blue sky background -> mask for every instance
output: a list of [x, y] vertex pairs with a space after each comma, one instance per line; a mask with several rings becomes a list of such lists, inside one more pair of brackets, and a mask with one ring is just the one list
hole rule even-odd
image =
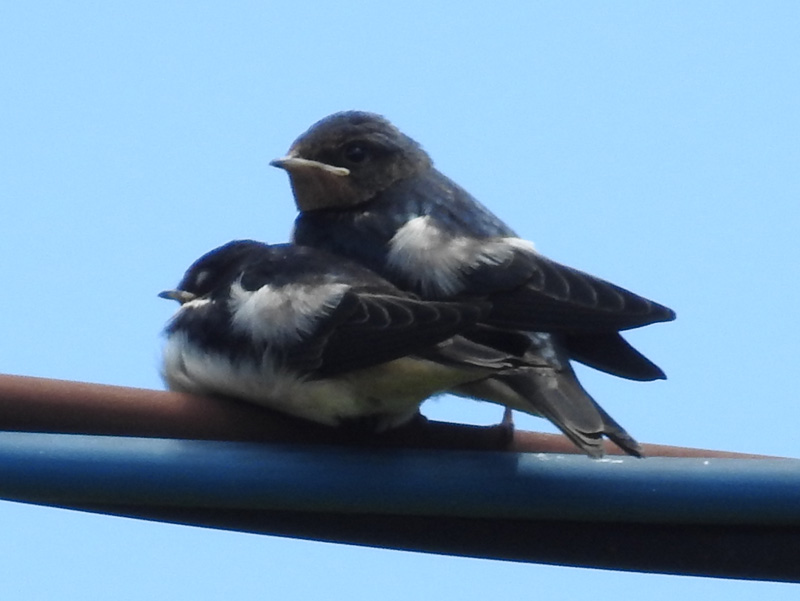
[[[175, 307], [155, 295], [174, 284], [197, 255], [235, 237], [286, 241], [295, 213], [285, 173], [267, 166], [312, 122], [337, 110], [358, 108], [383, 113], [427, 148], [442, 171], [458, 181], [552, 258], [609, 279], [677, 309], [679, 321], [636, 331], [629, 338], [665, 369], [670, 380], [650, 384], [632, 383], [580, 368], [583, 383], [613, 416], [642, 441], [800, 457], [796, 363], [800, 350], [797, 310], [800, 209], [800, 4], [792, 2], [604, 2], [462, 3], [458, 9], [413, 0], [387, 6], [364, 2], [7, 2], [0, 5], [0, 272], [3, 281], [0, 368], [5, 373], [158, 388], [159, 331]], [[0, 502], [0, 599], [374, 599], [559, 599], [625, 595], [633, 598], [786, 599], [791, 585], [619, 573], [433, 556], [205, 530]], [[429, 417], [489, 424], [501, 417], [499, 408], [444, 398], [425, 405]], [[544, 421], [519, 416], [519, 427], [552, 431]]]

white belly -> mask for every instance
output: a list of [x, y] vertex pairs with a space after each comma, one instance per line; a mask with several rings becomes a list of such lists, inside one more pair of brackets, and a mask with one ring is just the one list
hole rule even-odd
[[232, 363], [223, 355], [199, 352], [179, 333], [169, 338], [165, 347], [162, 374], [169, 390], [201, 394], [216, 394], [234, 397], [302, 418], [335, 427], [345, 420], [367, 417], [380, 417], [379, 429], [388, 429], [400, 425], [413, 417], [424, 400], [433, 395], [463, 383], [485, 377], [482, 370], [459, 370], [421, 359], [403, 358], [366, 369], [353, 371], [335, 378], [310, 380], [276, 368], [267, 353], [260, 363], [248, 361]]

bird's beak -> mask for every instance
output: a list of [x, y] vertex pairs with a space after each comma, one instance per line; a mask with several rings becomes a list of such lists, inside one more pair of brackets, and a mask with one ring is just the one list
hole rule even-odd
[[186, 291], [185, 290], [169, 290], [163, 291], [158, 294], [159, 297], [170, 300], [174, 300], [178, 302], [182, 305], [195, 299], [196, 295]]
[[333, 175], [342, 176], [346, 176], [350, 174], [350, 170], [346, 168], [293, 156], [290, 154], [287, 156], [273, 160], [269, 164], [287, 171], [291, 174], [320, 170]]

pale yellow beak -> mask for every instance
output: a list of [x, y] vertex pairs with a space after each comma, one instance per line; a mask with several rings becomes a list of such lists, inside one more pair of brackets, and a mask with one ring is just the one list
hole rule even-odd
[[331, 165], [317, 161], [310, 160], [290, 155], [270, 161], [270, 165], [276, 167], [283, 169], [291, 173], [294, 173], [311, 170], [321, 170], [334, 175], [341, 176], [346, 176], [350, 174], [350, 170], [346, 168]]
[[186, 291], [180, 290], [167, 290], [159, 293], [158, 297], [170, 300], [174, 300], [178, 302], [182, 305], [195, 299], [196, 295]]

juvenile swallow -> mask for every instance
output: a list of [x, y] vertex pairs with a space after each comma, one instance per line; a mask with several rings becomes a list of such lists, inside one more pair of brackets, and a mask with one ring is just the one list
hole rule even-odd
[[[673, 310], [608, 282], [546, 258], [462, 188], [435, 169], [432, 160], [419, 144], [378, 114], [353, 111], [334, 114], [313, 125], [292, 144], [287, 155], [270, 163], [288, 172], [299, 213], [292, 238], [295, 243], [319, 248], [358, 262], [400, 287], [429, 300], [487, 299], [492, 305], [489, 314], [481, 318], [481, 323], [507, 333], [528, 331], [533, 353], [550, 357], [566, 370], [570, 359], [623, 378], [646, 381], [665, 378], [664, 372], [621, 337], [621, 331], [675, 318]], [[605, 427], [592, 408], [597, 404], [587, 395], [575, 393], [559, 402], [572, 403], [576, 420], [584, 408], [595, 428], [603, 433]], [[517, 378], [507, 387], [520, 392]]]
[[378, 431], [399, 426], [415, 416], [422, 401], [443, 390], [550, 418], [579, 448], [595, 458], [603, 454], [601, 439], [604, 433], [630, 454], [640, 455], [638, 444], [590, 398], [578, 383], [566, 357], [554, 351], [547, 334], [524, 335], [477, 323], [490, 310], [486, 301], [424, 301], [399, 289], [364, 267], [319, 250], [291, 245], [268, 245], [244, 240], [231, 242], [204, 255], [189, 268], [177, 288], [159, 294], [179, 302], [181, 306], [167, 327], [162, 374], [169, 389], [200, 394], [221, 395], [248, 401], [330, 426], [354, 423]]
[[488, 298], [493, 308], [485, 322], [498, 327], [558, 333], [573, 359], [625, 378], [644, 380], [665, 378], [663, 372], [631, 347], [619, 336], [619, 331], [675, 318], [674, 311], [601, 279], [557, 263], [543, 256], [461, 187], [436, 170], [422, 147], [379, 115], [356, 111], [333, 114], [314, 125], [293, 143], [287, 156], [271, 163], [288, 171], [299, 213], [295, 225], [294, 242], [323, 249], [362, 263], [400, 287], [429, 299]]
[[484, 379], [491, 374], [513, 370], [523, 363], [521, 358], [457, 335], [473, 326], [488, 307], [485, 302], [427, 302], [401, 291], [366, 268], [318, 250], [290, 245], [267, 245], [248, 240], [231, 242], [202, 256], [188, 270], [176, 289], [162, 292], [159, 296], [180, 302], [179, 309], [166, 328], [162, 374], [169, 390], [226, 396], [254, 403], [330, 426], [360, 421], [377, 431], [399, 426], [415, 416], [422, 401], [437, 393]]

